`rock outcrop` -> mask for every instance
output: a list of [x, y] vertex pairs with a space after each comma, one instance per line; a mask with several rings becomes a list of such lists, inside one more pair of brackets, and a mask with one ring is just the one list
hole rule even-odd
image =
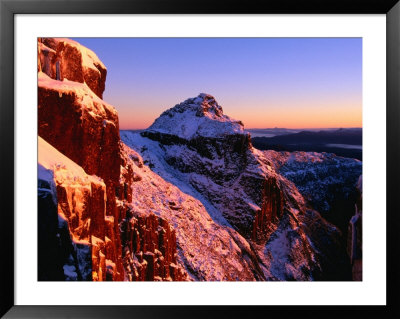
[[[54, 240], [40, 240], [43, 245], [39, 247], [40, 260], [46, 259], [50, 250], [68, 251], [52, 263], [53, 275], [45, 269], [39, 272], [39, 278], [47, 280], [58, 280], [64, 276], [67, 280], [101, 280], [152, 279], [182, 280], [186, 278], [183, 269], [175, 264], [176, 242], [167, 221], [159, 219], [159, 225], [154, 221], [154, 217], [148, 214], [127, 218], [131, 212], [129, 205], [132, 201], [132, 183], [138, 180], [133, 171], [134, 164], [123, 152], [123, 146], [120, 141], [118, 115], [115, 109], [101, 99], [105, 86], [106, 68], [92, 51], [71, 40], [65, 39], [41, 38], [38, 43], [38, 111], [39, 157], [39, 163], [53, 177], [42, 183], [54, 184], [54, 188], [39, 188], [39, 204], [48, 207], [42, 212], [52, 220], [58, 220], [58, 224], [51, 222], [48, 226], [42, 216], [39, 225], [47, 225], [48, 235]], [[155, 253], [154, 266], [141, 269], [139, 277], [135, 277], [134, 268], [124, 268], [127, 264], [123, 249], [133, 247], [130, 239], [120, 233], [123, 228], [130, 232], [139, 233], [141, 248], [131, 249], [137, 254], [141, 250], [148, 265], [152, 264], [150, 255]], [[133, 218], [139, 218], [138, 224], [131, 230]], [[156, 245], [153, 238], [160, 238], [165, 241]], [[61, 243], [56, 244], [60, 237], [64, 238]], [[163, 237], [164, 230], [168, 235]], [[40, 261], [40, 269], [44, 263]]]
[[[90, 212], [92, 219], [95, 223], [98, 233], [92, 235], [99, 239], [95, 243], [105, 242], [105, 237], [109, 238], [114, 244], [114, 251], [109, 259], [115, 264], [116, 270], [114, 274], [116, 280], [123, 280], [122, 254], [118, 228], [118, 210], [116, 204], [116, 191], [121, 187], [120, 180], [121, 161], [118, 119], [117, 113], [113, 107], [107, 104], [97, 97], [85, 83], [79, 83], [66, 80], [60, 81], [52, 79], [40, 71], [38, 83], [38, 134], [59, 151], [78, 165], [89, 175], [96, 175], [104, 181], [105, 187], [101, 190], [95, 187], [92, 191], [102, 198], [102, 202], [93, 205], [105, 205], [105, 214], [109, 217], [108, 222], [109, 230], [104, 225], [104, 217], [101, 223], [96, 223], [97, 217], [93, 215], [100, 212], [95, 206]], [[58, 194], [60, 199], [68, 195], [60, 190]], [[101, 253], [108, 257], [100, 248], [99, 253]]]
[[51, 79], [62, 80], [66, 79], [70, 81], [81, 83], [86, 83], [91, 90], [101, 99], [105, 88], [107, 69], [94, 52], [72, 40], [64, 38], [39, 38], [38, 46], [39, 56], [38, 70], [47, 74]]
[[127, 216], [129, 222], [125, 223], [126, 227], [122, 234], [125, 238], [124, 263], [127, 270], [127, 279], [130, 281], [142, 281], [146, 280], [151, 281], [169, 281], [173, 280], [178, 281], [187, 280], [187, 274], [182, 267], [178, 265], [177, 261], [176, 238], [175, 231], [166, 220], [153, 214], [147, 216], [136, 213], [136, 216], [132, 215]]
[[39, 238], [45, 237], [47, 241], [39, 239], [39, 253], [46, 257], [39, 263], [39, 279], [58, 280], [64, 279], [69, 280], [91, 280], [97, 278], [99, 273], [104, 275], [105, 280], [106, 269], [93, 261], [100, 256], [94, 256], [91, 247], [97, 244], [93, 239], [105, 237], [106, 230], [105, 199], [105, 184], [100, 178], [86, 174], [82, 168], [63, 155], [39, 136], [38, 141], [38, 170], [39, 192]]

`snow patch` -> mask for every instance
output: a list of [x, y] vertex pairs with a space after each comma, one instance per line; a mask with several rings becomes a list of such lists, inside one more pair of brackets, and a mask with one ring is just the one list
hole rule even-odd
[[[101, 99], [88, 87], [86, 83], [82, 83], [71, 81], [67, 79], [59, 80], [55, 80], [51, 78], [46, 74], [42, 72], [38, 72], [38, 87], [56, 91], [59, 93], [60, 99], [63, 94], [69, 95], [70, 94], [75, 94], [80, 101], [81, 106], [85, 108], [89, 114], [93, 117], [106, 117], [107, 113], [111, 113], [116, 117], [118, 116], [117, 112], [113, 106], [105, 102]], [[114, 125], [111, 121], [103, 122], [103, 127], [111, 123]]]
[[105, 65], [104, 65], [94, 52], [86, 47], [75, 41], [67, 38], [54, 38], [55, 43], [61, 43], [68, 44], [76, 48], [81, 52], [82, 56], [82, 63], [85, 67], [93, 69], [99, 72], [96, 66], [98, 64], [101, 68], [106, 69]]

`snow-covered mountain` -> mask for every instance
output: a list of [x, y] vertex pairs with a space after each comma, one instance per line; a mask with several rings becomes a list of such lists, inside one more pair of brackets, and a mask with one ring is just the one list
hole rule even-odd
[[200, 201], [214, 220], [240, 233], [255, 252], [266, 279], [274, 280], [300, 280], [344, 278], [348, 275], [346, 264], [345, 248], [340, 243], [340, 233], [337, 228], [323, 219], [318, 212], [312, 209], [294, 184], [278, 172], [274, 163], [264, 153], [253, 148], [250, 141], [250, 134], [244, 131], [242, 123], [232, 119], [222, 113], [222, 109], [211, 95], [201, 94], [195, 98], [189, 99], [164, 112], [148, 129], [141, 133], [126, 131], [121, 131], [121, 137], [125, 144], [142, 155], [145, 163], [156, 173], [169, 182]]
[[[69, 39], [43, 38], [38, 40], [38, 133], [39, 280], [154, 280], [158, 281], [207, 280], [251, 281], [274, 280], [346, 280], [351, 278], [351, 266], [340, 230], [320, 216], [317, 195], [306, 191], [312, 188], [301, 176], [304, 170], [316, 170], [314, 185], [326, 169], [334, 166], [334, 161], [321, 154], [306, 154], [307, 161], [289, 159], [291, 155], [259, 151], [252, 147], [249, 133], [244, 130], [242, 123], [227, 116], [212, 95], [205, 94], [189, 99], [162, 113], [148, 129], [142, 132], [119, 131], [118, 113], [113, 106], [102, 100], [107, 73], [106, 68], [94, 52]], [[343, 176], [357, 171], [360, 165], [340, 159], [334, 159]], [[331, 180], [322, 178], [317, 193], [326, 198]], [[322, 162], [321, 166], [314, 166], [314, 162]], [[312, 156], [319, 159], [310, 162]]]
[[149, 130], [160, 133], [164, 133], [188, 140], [198, 137], [212, 137], [210, 138], [222, 137], [226, 135], [240, 134], [244, 134], [243, 125], [240, 121], [236, 121], [223, 114], [222, 108], [217, 102], [213, 96], [203, 93], [195, 98], [190, 98], [172, 108], [167, 110], [161, 114], [150, 127]]
[[[232, 229], [213, 220], [200, 202], [159, 177], [146, 166], [138, 154], [124, 145], [119, 138], [118, 115], [114, 107], [101, 100], [105, 72], [96, 72], [99, 78], [91, 83], [99, 83], [98, 87], [89, 86], [85, 77], [85, 60], [90, 60], [86, 54], [93, 60], [95, 55], [75, 42], [64, 39], [42, 39], [39, 43], [38, 76], [39, 151], [38, 170], [39, 233], [39, 280], [264, 280], [264, 274], [259, 268], [256, 255], [243, 237]], [[64, 73], [63, 62], [68, 64], [68, 73]], [[91, 65], [103, 65], [95, 61]]]

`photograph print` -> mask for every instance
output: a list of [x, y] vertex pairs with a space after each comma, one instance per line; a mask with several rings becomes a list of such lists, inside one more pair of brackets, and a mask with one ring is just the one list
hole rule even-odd
[[38, 104], [38, 281], [362, 281], [362, 38], [37, 38]]

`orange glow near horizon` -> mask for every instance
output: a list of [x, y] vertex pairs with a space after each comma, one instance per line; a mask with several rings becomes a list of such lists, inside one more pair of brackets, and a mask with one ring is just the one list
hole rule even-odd
[[323, 108], [303, 108], [298, 110], [292, 109], [289, 111], [285, 111], [280, 108], [274, 109], [269, 109], [268, 112], [256, 112], [247, 115], [243, 114], [241, 119], [245, 126], [245, 128], [271, 128], [276, 127], [293, 129], [304, 128], [331, 128], [362, 127], [362, 116], [361, 111], [356, 109], [343, 107], [331, 109]]
[[[240, 120], [244, 123], [245, 129], [262, 128], [273, 128], [275, 127], [293, 129], [303, 129], [307, 128], [311, 129], [320, 128], [339, 128], [362, 127], [362, 114], [360, 102], [349, 101], [341, 104], [341, 106], [325, 104], [321, 108], [321, 104], [313, 105], [303, 103], [295, 107], [293, 105], [283, 104], [266, 107], [260, 106], [258, 107], [253, 104], [251, 108], [246, 108], [236, 105], [229, 107], [223, 107], [225, 114], [236, 120]], [[119, 115], [120, 129], [147, 129], [162, 112], [171, 107], [147, 107], [144, 102], [141, 107], [130, 108], [126, 107], [119, 109]]]

